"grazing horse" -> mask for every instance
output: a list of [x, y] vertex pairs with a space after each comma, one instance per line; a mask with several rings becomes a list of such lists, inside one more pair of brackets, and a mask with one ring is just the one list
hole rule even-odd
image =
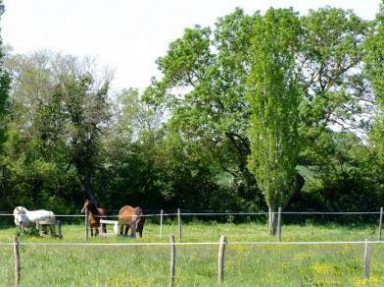
[[36, 226], [36, 222], [41, 221], [48, 221], [50, 225], [54, 225], [56, 220], [55, 219], [55, 215], [52, 211], [44, 210], [43, 209], [39, 210], [30, 211], [26, 208], [21, 206], [18, 206], [14, 209], [13, 214], [14, 218], [14, 222], [16, 226], [19, 226], [21, 231], [24, 232], [26, 227], [35, 226]]
[[128, 233], [129, 228], [131, 227], [131, 237], [136, 237], [136, 232], [138, 232], [141, 238], [144, 226], [145, 221], [145, 217], [143, 217], [143, 212], [141, 208], [139, 207], [133, 207], [128, 205], [124, 205], [119, 211], [118, 216], [120, 228], [120, 235], [127, 235]]
[[[88, 199], [86, 199], [84, 203], [82, 210], [81, 208], [81, 213], [83, 213], [87, 210], [89, 214], [88, 215], [88, 222], [90, 227], [91, 233], [91, 237], [95, 236], [96, 237], [99, 233], [100, 223], [100, 219], [105, 219], [106, 217], [106, 210], [103, 208], [97, 208], [96, 204], [92, 201]], [[103, 233], [106, 233], [106, 227], [107, 226], [103, 225]], [[93, 230], [95, 230], [95, 233], [93, 233]]]

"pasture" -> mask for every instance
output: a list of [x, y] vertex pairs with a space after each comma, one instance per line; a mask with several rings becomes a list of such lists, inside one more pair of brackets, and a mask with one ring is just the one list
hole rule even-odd
[[[275, 238], [268, 235], [265, 224], [202, 223], [192, 222], [183, 225], [183, 236], [181, 244], [176, 244], [176, 269], [175, 286], [309, 286], [384, 286], [384, 245], [380, 243], [372, 244], [371, 263], [371, 277], [363, 280], [364, 246], [361, 242], [366, 239], [376, 241], [378, 232], [377, 226], [351, 227], [343, 227], [335, 225], [321, 226], [309, 225], [289, 225], [283, 227], [283, 244], [279, 244]], [[62, 225], [64, 239], [39, 238], [24, 236], [19, 237], [20, 244], [21, 278], [20, 287], [35, 286], [104, 286], [112, 287], [127, 286], [169, 286], [170, 259], [169, 234], [175, 234], [177, 243], [177, 223], [170, 221], [163, 225], [161, 238], [158, 224], [148, 222], [144, 229], [143, 238], [134, 239], [125, 237], [91, 238], [86, 242], [84, 238], [84, 227], [80, 225]], [[14, 268], [12, 238], [16, 231], [15, 227], [2, 227], [0, 231], [0, 270], [1, 286], [14, 286]], [[226, 235], [228, 243], [226, 247], [224, 269], [224, 283], [219, 285], [217, 281], [217, 255], [220, 235]], [[328, 241], [349, 242], [341, 244], [320, 244]], [[314, 244], [287, 244], [304, 241]], [[358, 240], [361, 243], [350, 243]]]

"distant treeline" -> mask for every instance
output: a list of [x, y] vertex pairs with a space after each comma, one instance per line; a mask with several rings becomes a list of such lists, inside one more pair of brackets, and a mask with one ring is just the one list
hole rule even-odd
[[46, 208], [61, 214], [70, 214], [78, 211], [86, 197], [94, 198], [101, 207], [118, 210], [125, 203], [151, 210], [183, 208], [190, 210], [275, 211], [279, 207], [293, 211], [377, 211], [384, 203], [384, 80], [384, 31], [382, 6], [374, 21], [367, 21], [356, 16], [353, 12], [327, 7], [301, 15], [290, 9], [271, 9], [263, 15], [259, 12], [247, 16], [241, 8], [218, 19], [214, 28], [197, 26], [185, 29], [184, 34], [170, 44], [168, 52], [156, 61], [161, 77], [155, 78], [143, 92], [131, 87], [115, 94], [110, 91], [111, 75], [98, 69], [92, 60], [41, 50], [31, 55], [14, 54], [3, 47], [0, 57], [0, 209], [12, 211], [15, 206], [22, 205], [29, 209]]

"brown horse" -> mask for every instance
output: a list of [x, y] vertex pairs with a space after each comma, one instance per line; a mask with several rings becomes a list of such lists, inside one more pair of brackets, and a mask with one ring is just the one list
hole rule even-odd
[[[100, 223], [100, 219], [105, 219], [106, 217], [106, 210], [103, 208], [97, 208], [96, 204], [90, 200], [86, 199], [82, 208], [81, 213], [83, 213], [87, 210], [89, 214], [88, 215], [88, 221], [91, 232], [91, 237], [96, 236], [99, 234]], [[103, 225], [103, 233], [106, 233], [106, 225]], [[94, 229], [95, 233], [92, 233]]]
[[136, 232], [138, 232], [140, 237], [142, 237], [143, 227], [144, 229], [145, 218], [143, 215], [143, 210], [139, 207], [133, 207], [128, 205], [124, 205], [119, 211], [118, 216], [120, 228], [120, 235], [127, 235], [128, 233], [129, 228], [131, 227], [131, 237], [136, 237]]

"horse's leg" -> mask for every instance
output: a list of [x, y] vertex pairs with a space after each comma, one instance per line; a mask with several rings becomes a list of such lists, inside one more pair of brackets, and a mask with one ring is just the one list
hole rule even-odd
[[129, 224], [125, 224], [124, 236], [125, 234], [127, 237], [129, 229], [130, 225]]
[[90, 226], [91, 237], [93, 237], [93, 228], [94, 227]]
[[119, 234], [122, 235], [123, 235], [124, 227], [124, 225], [122, 224], [120, 224], [119, 229]]
[[96, 226], [95, 231], [95, 237], [99, 235], [99, 228], [100, 227]]
[[136, 229], [137, 227], [136, 222], [135, 220], [132, 224], [131, 229], [131, 236], [132, 238], [136, 238]]

